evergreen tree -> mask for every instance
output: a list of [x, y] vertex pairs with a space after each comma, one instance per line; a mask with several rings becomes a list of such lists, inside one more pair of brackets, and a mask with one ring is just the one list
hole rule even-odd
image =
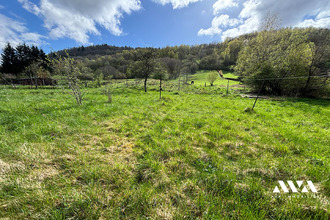
[[17, 66], [19, 74], [20, 73], [22, 73], [26, 67], [32, 64], [33, 60], [31, 56], [31, 48], [24, 43], [24, 44], [21, 45], [21, 44], [16, 47], [16, 51], [18, 60]]
[[4, 73], [8, 73], [16, 75], [18, 75], [17, 65], [17, 57], [15, 49], [8, 43], [4, 49], [1, 55], [2, 57], [2, 72]]
[[2, 73], [8, 73], [13, 74], [17, 76], [25, 72], [25, 69], [29, 66], [34, 63], [38, 63], [39, 66], [48, 71], [52, 73], [52, 66], [50, 61], [44, 51], [35, 46], [31, 47], [25, 44], [21, 44], [13, 48], [10, 44], [6, 44], [8, 45], [4, 48], [2, 55], [1, 53], [2, 59]]

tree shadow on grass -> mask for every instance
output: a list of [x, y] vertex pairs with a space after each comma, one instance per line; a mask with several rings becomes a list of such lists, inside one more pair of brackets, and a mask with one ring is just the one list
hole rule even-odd
[[326, 107], [330, 106], [330, 99], [326, 99], [324, 98], [325, 99], [317, 98], [319, 99], [305, 98], [289, 98], [288, 101], [291, 101], [297, 103], [302, 103], [307, 104], [313, 106], [322, 106]]

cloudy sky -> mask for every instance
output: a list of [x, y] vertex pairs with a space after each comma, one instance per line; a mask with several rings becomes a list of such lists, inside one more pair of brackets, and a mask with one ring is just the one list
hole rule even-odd
[[330, 0], [324, 0], [0, 0], [0, 49], [8, 42], [14, 45], [23, 42], [37, 45], [47, 52], [82, 45], [105, 44], [120, 46], [144, 47], [148, 46], [160, 47], [184, 44], [191, 45], [203, 43], [219, 42], [229, 37], [233, 37], [258, 30], [267, 14], [277, 14], [281, 27], [309, 27], [309, 26], [330, 28]]

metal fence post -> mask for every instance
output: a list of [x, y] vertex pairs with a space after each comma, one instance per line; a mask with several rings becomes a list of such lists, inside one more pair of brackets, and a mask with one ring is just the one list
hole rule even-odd
[[255, 106], [260, 94], [263, 87], [264, 83], [265, 80], [264, 79], [260, 88], [257, 96], [253, 106], [252, 109], [253, 110]]

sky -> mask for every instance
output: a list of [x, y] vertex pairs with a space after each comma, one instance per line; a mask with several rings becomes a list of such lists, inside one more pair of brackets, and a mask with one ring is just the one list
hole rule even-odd
[[21, 43], [38, 46], [48, 53], [54, 51], [75, 47], [102, 44], [137, 47], [160, 47], [180, 45], [193, 45], [207, 43], [221, 42], [230, 37], [234, 37], [259, 30], [268, 15], [275, 14], [278, 18], [280, 27], [311, 27], [330, 28], [330, 0], [324, 0], [124, 0], [0, 0], [0, 49], [4, 47], [8, 42], [14, 45]]

